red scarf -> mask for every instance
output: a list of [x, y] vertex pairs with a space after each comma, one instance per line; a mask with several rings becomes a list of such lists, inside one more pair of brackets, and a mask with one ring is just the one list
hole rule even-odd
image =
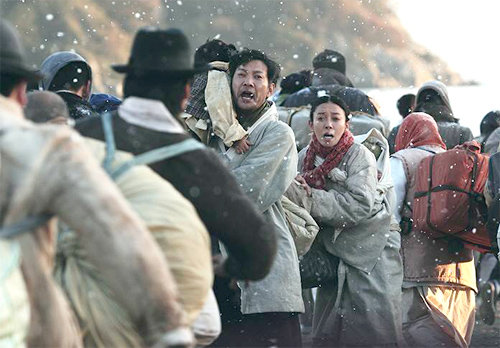
[[[346, 128], [338, 143], [333, 147], [329, 148], [322, 146], [313, 132], [313, 134], [303, 164], [303, 177], [310, 186], [317, 189], [325, 189], [326, 177], [333, 168], [337, 167], [346, 153], [354, 142], [354, 138], [350, 130]], [[326, 160], [320, 166], [316, 167], [314, 165], [315, 157], [318, 156]]]
[[413, 148], [426, 145], [432, 145], [439, 146], [446, 150], [446, 147], [439, 133], [437, 123], [430, 115], [420, 112], [415, 112], [405, 117], [398, 131], [395, 141], [395, 152], [408, 148]]

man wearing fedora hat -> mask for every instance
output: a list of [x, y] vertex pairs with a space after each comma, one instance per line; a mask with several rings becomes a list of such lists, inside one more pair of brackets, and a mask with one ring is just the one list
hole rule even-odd
[[[0, 346], [81, 347], [82, 343], [75, 318], [61, 291], [54, 283], [52, 270], [57, 222], [53, 217], [57, 215], [73, 230], [77, 231], [79, 240], [90, 263], [100, 271], [110, 292], [139, 330], [144, 344], [149, 346], [192, 345], [192, 335], [184, 320], [184, 313], [178, 301], [173, 279], [165, 259], [144, 224], [132, 210], [111, 180], [85, 146], [82, 138], [68, 127], [36, 125], [24, 119], [22, 107], [26, 99], [26, 82], [41, 78], [40, 74], [27, 66], [18, 33], [4, 20], [0, 18], [0, 138], [1, 160], [0, 173], [4, 190], [0, 190], [0, 275]], [[22, 261], [22, 275], [18, 272]]]
[[42, 78], [43, 75], [34, 69], [28, 66], [24, 54], [23, 48], [15, 30], [12, 26], [2, 19], [2, 29], [0, 33], [0, 54], [1, 94], [16, 102], [21, 106], [25, 105], [27, 101], [26, 96], [26, 87], [29, 82], [35, 82]]
[[[139, 30], [135, 36], [128, 64], [112, 66], [115, 71], [125, 74], [123, 103], [112, 114], [112, 127], [117, 148], [137, 155], [168, 145], [176, 144], [191, 138], [181, 124], [180, 113], [185, 109], [189, 92], [190, 80], [193, 75], [207, 70], [207, 66], [193, 67], [193, 60], [188, 40], [184, 33], [177, 29], [163, 29], [148, 27]], [[183, 153], [177, 156], [150, 164], [151, 168], [168, 181], [188, 199], [195, 207], [210, 234], [224, 243], [229, 255], [215, 270], [218, 274], [237, 279], [255, 280], [264, 278], [269, 271], [276, 252], [276, 238], [273, 227], [257, 211], [254, 205], [243, 193], [234, 178], [213, 151], [204, 148]], [[76, 128], [82, 135], [102, 140], [105, 136], [100, 118], [90, 118], [77, 123]]]

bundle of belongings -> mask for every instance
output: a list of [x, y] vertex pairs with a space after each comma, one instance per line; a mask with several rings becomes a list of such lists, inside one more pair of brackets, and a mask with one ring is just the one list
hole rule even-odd
[[208, 73], [196, 74], [191, 91], [191, 96], [185, 113], [183, 117], [187, 126], [191, 132], [195, 134], [203, 143], [207, 145], [212, 133], [223, 140], [226, 146], [231, 147], [235, 142], [244, 138], [247, 134], [246, 130], [237, 121], [235, 112], [232, 103], [228, 71], [228, 62], [215, 61], [208, 64], [213, 68]]

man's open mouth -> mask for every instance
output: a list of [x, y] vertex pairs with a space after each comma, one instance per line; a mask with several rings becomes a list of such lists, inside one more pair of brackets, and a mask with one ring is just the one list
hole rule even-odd
[[254, 96], [254, 94], [250, 92], [245, 91], [240, 94], [240, 97], [245, 100], [252, 100]]
[[334, 137], [334, 135], [330, 134], [324, 134], [323, 137], [325, 140], [332, 140]]

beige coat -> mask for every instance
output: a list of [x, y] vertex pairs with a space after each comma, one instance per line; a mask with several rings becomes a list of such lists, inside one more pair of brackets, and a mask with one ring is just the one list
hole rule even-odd
[[[176, 289], [166, 261], [157, 245], [143, 223], [123, 198], [115, 186], [86, 149], [81, 137], [71, 130], [56, 126], [36, 126], [23, 119], [22, 112], [18, 105], [2, 97], [0, 101], [2, 111], [0, 115], [0, 156], [1, 160], [0, 175], [0, 205], [3, 225], [9, 225], [24, 220], [27, 216], [47, 213], [56, 214], [73, 229], [77, 231], [81, 245], [88, 257], [99, 270], [110, 291], [139, 328], [145, 344], [151, 345], [165, 338], [165, 333], [183, 327], [186, 323], [184, 314], [178, 301]], [[51, 281], [50, 266], [53, 230], [53, 226], [49, 224], [34, 233], [26, 233], [18, 237], [21, 247], [24, 273], [32, 307], [30, 342], [42, 346], [78, 346], [74, 341], [68, 342], [65, 337], [57, 337], [71, 323], [70, 316], [58, 316], [49, 302], [53, 298], [62, 299], [61, 292]], [[39, 285], [45, 286], [53, 297], [37, 298], [45, 289]]]

